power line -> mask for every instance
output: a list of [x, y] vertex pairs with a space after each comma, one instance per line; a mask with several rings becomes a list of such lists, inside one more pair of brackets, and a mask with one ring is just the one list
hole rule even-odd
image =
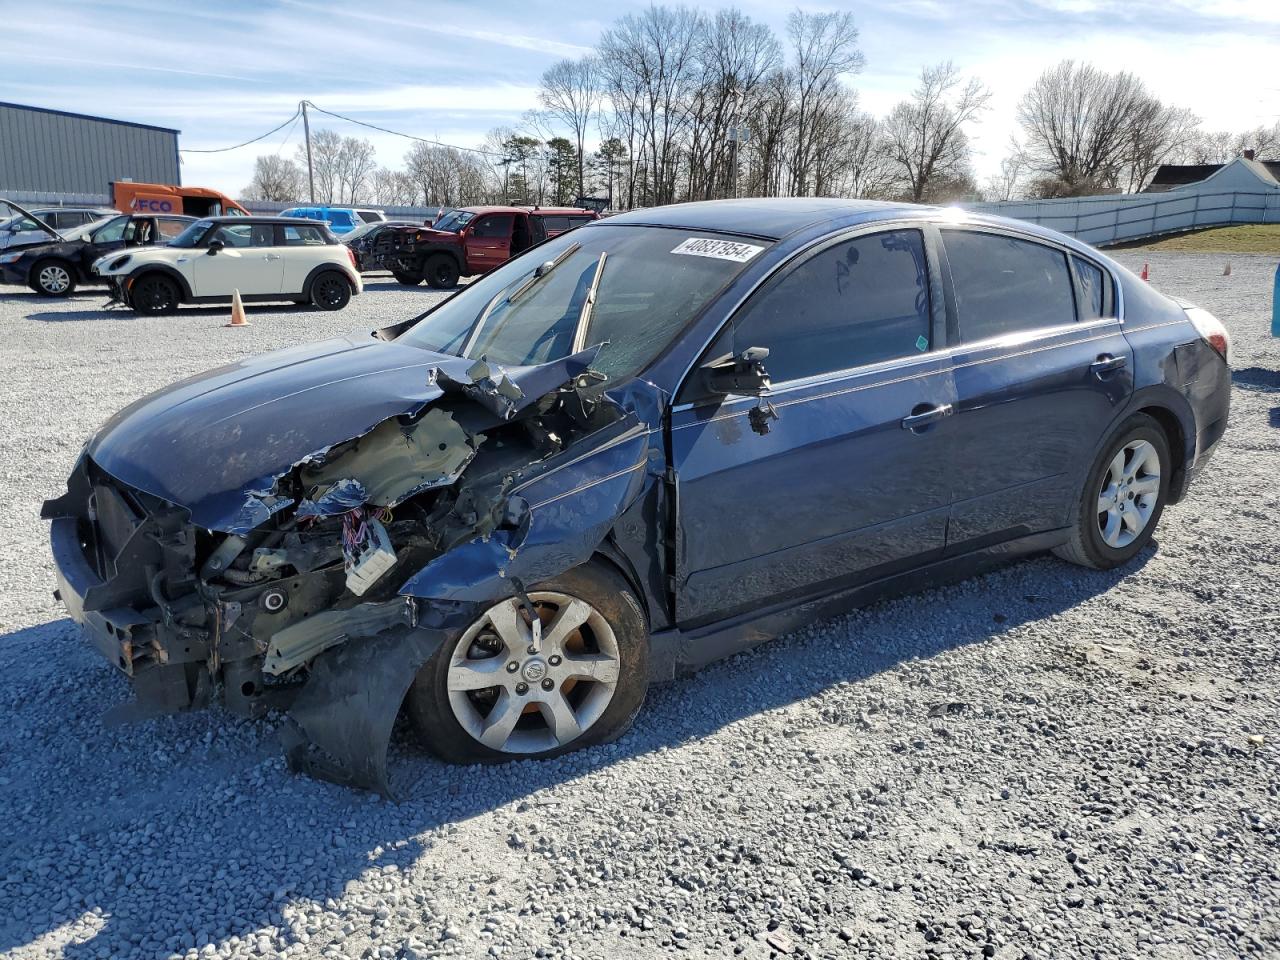
[[293, 118], [292, 123], [277, 149], [276, 156], [279, 157], [283, 149], [288, 143], [296, 129], [298, 122], [301, 118], [301, 112], [300, 108]]
[[394, 130], [332, 112], [319, 107], [310, 101], [306, 101], [312, 109], [341, 120], [389, 134], [420, 142], [451, 149], [494, 157], [506, 157], [502, 153], [487, 151], [482, 149], [459, 146], [428, 138], [424, 138]]
[[300, 108], [282, 123], [263, 134], [245, 142], [227, 147], [211, 149], [180, 149], [181, 153], [215, 153], [232, 151], [255, 143], [268, 137], [282, 129], [298, 117]]

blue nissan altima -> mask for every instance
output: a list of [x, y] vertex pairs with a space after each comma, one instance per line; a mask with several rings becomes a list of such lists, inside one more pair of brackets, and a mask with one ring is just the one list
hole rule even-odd
[[386, 792], [386, 743], [402, 709], [437, 755], [462, 762], [549, 756], [616, 738], [636, 717], [648, 686], [870, 599], [962, 577], [1017, 556], [1051, 550], [1069, 562], [1104, 570], [1123, 564], [1148, 545], [1165, 506], [1182, 499], [1228, 423], [1229, 343], [1223, 326], [1204, 310], [1167, 298], [1098, 251], [1044, 228], [954, 210], [842, 200], [782, 199], [696, 203], [631, 212], [558, 236], [498, 268], [422, 315], [375, 331], [257, 356], [178, 383], [121, 411], [87, 441], [63, 495], [46, 503], [61, 600], [105, 658], [131, 678], [138, 714], [193, 709], [217, 699], [242, 716], [286, 709], [285, 748], [294, 769]]

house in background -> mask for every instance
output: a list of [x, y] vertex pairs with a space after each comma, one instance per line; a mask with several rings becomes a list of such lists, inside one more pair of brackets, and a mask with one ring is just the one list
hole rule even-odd
[[[1163, 164], [1157, 170], [1151, 181], [1141, 192], [1146, 193], [1159, 193], [1202, 182], [1222, 169], [1229, 164]], [[1239, 159], [1245, 161], [1261, 176], [1280, 183], [1280, 161], [1257, 161], [1253, 150], [1246, 150]]]

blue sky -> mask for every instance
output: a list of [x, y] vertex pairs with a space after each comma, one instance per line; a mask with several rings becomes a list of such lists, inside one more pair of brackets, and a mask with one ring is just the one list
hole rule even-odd
[[[225, 0], [203, 4], [131, 0], [79, 2], [0, 0], [0, 99], [179, 128], [182, 148], [220, 147], [248, 139], [286, 120], [300, 99], [377, 124], [462, 145], [477, 145], [492, 126], [515, 121], [536, 103], [537, 77], [556, 59], [585, 53], [615, 18], [646, 6], [639, 2], [488, 0], [484, 3], [327, 0]], [[1240, 129], [1280, 120], [1280, 4], [1270, 0], [1131, 0], [975, 0], [870, 0], [865, 2], [801, 4], [807, 10], [850, 10], [860, 27], [867, 68], [850, 81], [870, 111], [881, 115], [909, 92], [922, 65], [949, 58], [994, 89], [993, 108], [973, 131], [979, 177], [993, 172], [1006, 150], [1018, 98], [1041, 70], [1066, 56], [1135, 71], [1167, 101], [1193, 109], [1211, 129]], [[184, 155], [183, 181], [238, 192], [247, 182], [257, 153], [291, 153], [301, 137], [301, 126], [236, 152]], [[373, 140], [380, 164], [398, 167], [410, 142], [319, 117], [317, 123]], [[782, 35], [789, 5], [761, 0], [733, 4]]]

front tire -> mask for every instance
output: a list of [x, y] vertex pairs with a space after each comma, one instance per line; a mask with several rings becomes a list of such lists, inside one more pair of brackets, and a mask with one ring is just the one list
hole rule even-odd
[[460, 275], [460, 271], [456, 260], [446, 254], [437, 254], [428, 258], [424, 265], [424, 274], [429, 286], [434, 289], [452, 289], [457, 286]]
[[592, 563], [574, 569], [527, 591], [542, 626], [542, 647], [531, 655], [531, 623], [519, 600], [510, 599], [491, 605], [423, 666], [405, 700], [410, 717], [423, 743], [440, 758], [457, 764], [547, 758], [614, 739], [628, 728], [642, 705], [648, 681], [648, 629], [639, 605], [627, 582], [613, 569]]
[[34, 291], [46, 297], [65, 297], [73, 293], [77, 285], [74, 268], [66, 260], [48, 259], [36, 263], [31, 269], [31, 286]]
[[419, 286], [423, 281], [424, 277], [401, 271], [393, 270], [392, 272], [395, 279], [398, 283], [409, 286]]
[[1123, 423], [1105, 446], [1089, 473], [1068, 542], [1056, 548], [1054, 552], [1069, 562], [1099, 570], [1113, 569], [1129, 561], [1150, 542], [1167, 500], [1171, 465], [1171, 457], [1167, 437], [1157, 421], [1145, 414], [1136, 414]]
[[316, 277], [313, 281], [311, 291], [312, 304], [321, 310], [334, 311], [345, 308], [349, 302], [352, 294], [351, 285], [345, 276], [335, 271], [328, 271]]
[[137, 313], [151, 315], [171, 314], [175, 312], [182, 298], [177, 286], [172, 280], [160, 275], [145, 275], [135, 281], [129, 289], [128, 304]]

